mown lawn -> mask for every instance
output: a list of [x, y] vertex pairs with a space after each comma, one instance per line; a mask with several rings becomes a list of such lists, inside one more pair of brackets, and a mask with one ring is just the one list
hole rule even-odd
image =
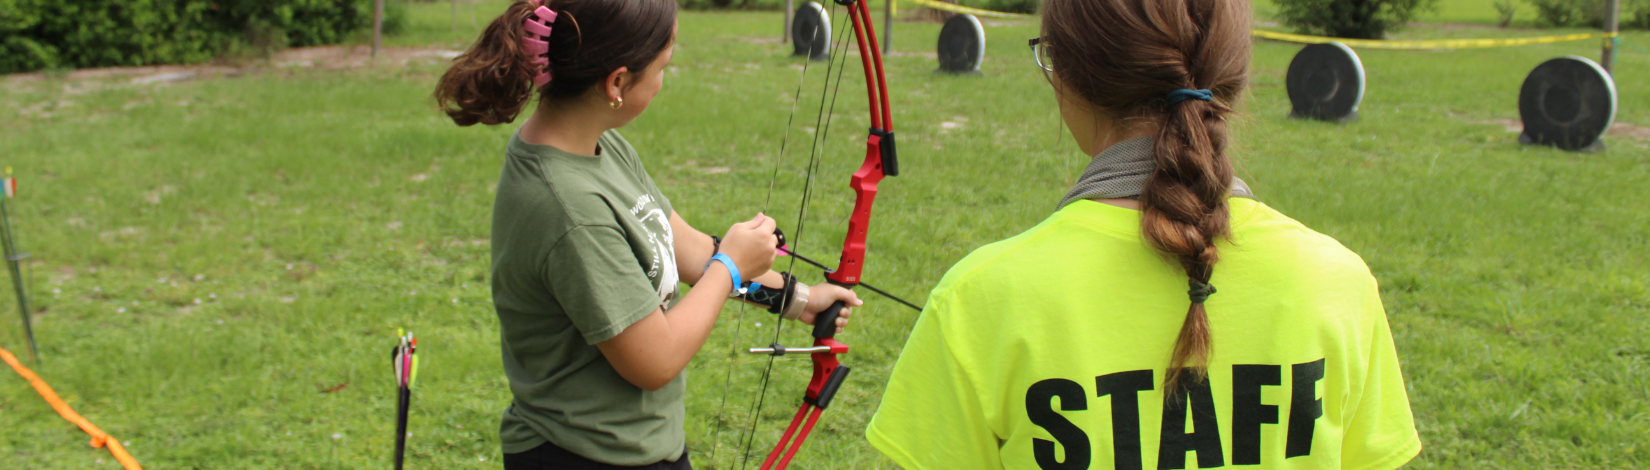
[[[428, 95], [442, 64], [433, 60], [397, 67], [346, 70], [270, 69], [237, 77], [155, 84], [45, 77], [0, 79], [0, 164], [15, 167], [22, 194], [10, 203], [21, 245], [30, 252], [42, 375], [81, 413], [123, 441], [147, 468], [381, 468], [389, 464], [394, 402], [386, 357], [398, 327], [417, 332], [424, 361], [412, 416], [409, 468], [498, 468], [497, 417], [508, 401], [488, 287], [490, 209], [503, 143], [513, 128], [457, 128], [435, 111]], [[1606, 153], [1582, 154], [1521, 146], [1502, 123], [1517, 121], [1516, 93], [1525, 73], [1545, 59], [1567, 54], [1597, 57], [1596, 42], [1470, 51], [1360, 51], [1371, 82], [1358, 122], [1342, 125], [1288, 120], [1282, 75], [1298, 45], [1259, 42], [1248, 118], [1237, 129], [1243, 174], [1268, 204], [1339, 240], [1363, 256], [1380, 279], [1426, 450], [1412, 468], [1637, 467], [1650, 459], [1650, 217], [1650, 142], [1612, 135]], [[979, 245], [1012, 235], [1045, 217], [1086, 163], [1059, 125], [1053, 98], [1023, 44], [1038, 31], [1033, 21], [992, 21], [984, 73], [961, 77], [933, 74], [936, 23], [899, 22], [888, 64], [904, 173], [881, 184], [865, 280], [919, 300], [951, 264]], [[682, 215], [705, 231], [716, 233], [762, 209], [778, 217], [801, 252], [831, 259], [853, 199], [845, 181], [863, 157], [864, 92], [855, 57], [843, 81], [804, 230], [792, 231], [824, 79], [821, 63], [810, 65], [776, 182], [773, 171], [803, 65], [778, 43], [778, 12], [683, 14], [678, 52], [663, 95], [625, 133]], [[750, 309], [726, 313], [712, 342], [691, 367], [688, 436], [699, 468], [736, 468], [764, 362], [733, 352], [770, 342], [772, 316]], [[891, 465], [861, 438], [915, 312], [867, 293], [868, 302], [844, 336], [855, 373], [792, 468], [885, 468]], [[9, 371], [0, 376], [0, 468], [57, 469], [115, 465]], [[782, 430], [809, 372], [802, 358], [776, 363], [752, 451], [762, 454]], [[1621, 122], [1650, 126], [1650, 55], [1628, 52], [1620, 56]], [[452, 46], [449, 3], [414, 5], [410, 33], [391, 44]], [[1502, 36], [1515, 33], [1425, 25], [1402, 33], [1410, 37]], [[27, 357], [14, 313], [0, 313], [0, 346]], [[803, 328], [786, 327], [785, 342], [805, 342]], [[1650, 34], [1632, 33], [1626, 39], [1650, 44]], [[477, 5], [481, 25], [493, 7]]]

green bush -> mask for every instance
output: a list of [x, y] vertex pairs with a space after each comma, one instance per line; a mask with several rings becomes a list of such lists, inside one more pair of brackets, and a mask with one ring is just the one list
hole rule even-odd
[[1493, 5], [1498, 14], [1498, 27], [1507, 28], [1513, 20], [1518, 4], [1518, 0], [1495, 0]]
[[1593, 23], [1601, 25], [1604, 2], [1596, 0], [1527, 0], [1536, 10], [1538, 24], [1551, 27], [1567, 27]]
[[1619, 26], [1623, 28], [1640, 29], [1650, 29], [1650, 0], [1623, 0], [1621, 4], [1621, 10], [1619, 20]]
[[[382, 34], [387, 36], [401, 34], [405, 29], [407, 24], [409, 11], [406, 2], [399, 0], [386, 0], [384, 7], [384, 15], [382, 27]], [[370, 12], [369, 14], [368, 21], [370, 21]]]
[[[1537, 11], [1538, 23], [1543, 26], [1558, 27], [1588, 27], [1599, 28], [1603, 26], [1607, 4], [1605, 0], [1527, 0]], [[1641, 29], [1650, 28], [1650, 0], [1621, 0], [1618, 22], [1621, 28]]]
[[342, 41], [350, 33], [358, 29], [370, 27], [373, 11], [373, 0], [217, 0], [222, 7], [224, 25], [229, 26], [227, 32], [231, 34], [245, 33], [247, 27], [259, 22], [285, 34], [290, 46], [297, 47], [336, 43]]
[[129, 0], [114, 2], [95, 0], [0, 0], [0, 70], [0, 74], [51, 68], [73, 68], [206, 62], [226, 50], [231, 44], [250, 43], [255, 47], [305, 46], [340, 42], [351, 32], [370, 25], [373, 0]]
[[[782, 10], [785, 6], [785, 0], [677, 0], [679, 6], [684, 9], [702, 10], [709, 9], [741, 9]], [[1036, 12], [1041, 0], [960, 0], [955, 3], [960, 5], [989, 10], [1030, 14]], [[879, 12], [883, 6], [882, 0], [873, 0], [871, 7]], [[793, 8], [798, 7], [809, 0], [794, 0]], [[902, 9], [915, 8], [915, 5], [901, 4]], [[833, 0], [811, 0], [827, 4]]]
[[1416, 18], [1419, 13], [1435, 8], [1436, 0], [1275, 0], [1280, 22], [1303, 33], [1346, 38], [1381, 39], [1389, 32], [1397, 29]]
[[964, 0], [957, 2], [961, 5], [995, 11], [1014, 13], [1032, 14], [1036, 13], [1041, 2], [1040, 0]]
[[[772, 10], [782, 10], [785, 4], [784, 0], [676, 0], [681, 9], [697, 10], [720, 9], [749, 9]], [[798, 0], [792, 4], [799, 7], [806, 0]], [[826, 2], [831, 0], [822, 0]]]

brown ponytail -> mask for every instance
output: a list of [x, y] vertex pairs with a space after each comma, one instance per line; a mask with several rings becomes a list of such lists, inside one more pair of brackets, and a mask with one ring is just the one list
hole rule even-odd
[[[472, 46], [456, 58], [440, 80], [433, 94], [439, 107], [461, 127], [480, 123], [490, 125], [512, 122], [537, 91], [544, 100], [559, 100], [575, 98], [585, 94], [614, 70], [624, 66], [633, 72], [641, 72], [672, 44], [676, 17], [676, 2], [672, 0], [519, 0], [510, 4], [504, 13], [491, 22]], [[530, 64], [521, 38], [528, 35], [523, 24], [541, 4], [557, 13], [549, 39], [548, 65], [544, 68], [552, 77], [551, 81], [535, 90], [532, 77], [540, 70]]]
[[[1232, 114], [1246, 84], [1250, 54], [1250, 5], [1242, 0], [1048, 0], [1043, 11], [1044, 35], [1061, 90], [1075, 94], [1114, 118], [1155, 122], [1158, 130], [1153, 150], [1155, 168], [1140, 197], [1143, 236], [1156, 250], [1176, 258], [1192, 282], [1207, 284], [1218, 259], [1217, 239], [1229, 236], [1228, 197], [1234, 170], [1225, 152], [1227, 137], [1225, 118]], [[1205, 306], [1198, 301], [1191, 303], [1169, 359], [1164, 391], [1171, 398], [1188, 385], [1181, 380], [1204, 381], [1213, 343]], [[1207, 89], [1213, 92], [1213, 101], [1192, 99], [1170, 104], [1166, 95], [1178, 89]]]

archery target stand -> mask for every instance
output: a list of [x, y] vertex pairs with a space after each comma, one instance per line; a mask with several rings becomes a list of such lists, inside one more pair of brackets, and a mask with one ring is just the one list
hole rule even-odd
[[795, 47], [793, 56], [807, 56], [811, 60], [820, 61], [827, 60], [829, 56], [828, 48], [831, 41], [830, 19], [822, 5], [816, 2], [807, 2], [796, 10], [791, 28], [792, 41]]
[[1611, 75], [1590, 59], [1574, 56], [1567, 56], [1549, 60], [1536, 67], [1527, 77], [1520, 90], [1518, 104], [1524, 130], [1519, 138], [1520, 143], [1546, 145], [1569, 151], [1598, 151], [1605, 148], [1601, 136], [1611, 125], [1617, 109], [1617, 92]]
[[936, 72], [956, 74], [977, 74], [985, 52], [985, 37], [982, 25], [972, 14], [955, 14], [944, 23], [938, 37], [937, 54], [940, 66]]
[[1305, 118], [1333, 122], [1350, 122], [1358, 119], [1357, 109], [1365, 90], [1365, 73], [1358, 56], [1348, 47], [1338, 42], [1307, 45], [1292, 60], [1288, 68], [1286, 79], [1286, 90], [1292, 106], [1291, 118]]

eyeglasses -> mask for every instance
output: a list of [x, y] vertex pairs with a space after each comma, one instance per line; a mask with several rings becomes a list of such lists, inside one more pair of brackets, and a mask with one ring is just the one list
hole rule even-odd
[[1044, 39], [1039, 37], [1030, 39], [1028, 43], [1032, 51], [1034, 58], [1038, 66], [1046, 73], [1053, 73], [1052, 63], [1053, 64], [1048, 52], [1049, 44]]

